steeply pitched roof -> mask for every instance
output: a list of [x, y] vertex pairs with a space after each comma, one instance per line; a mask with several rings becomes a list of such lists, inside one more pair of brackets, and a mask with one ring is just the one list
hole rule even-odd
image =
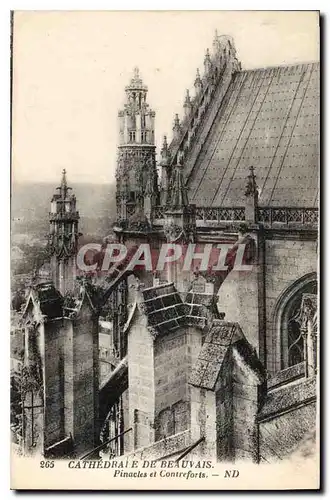
[[148, 318], [149, 325], [157, 329], [161, 334], [177, 328], [185, 324], [185, 314], [183, 302], [173, 283], [169, 283], [143, 290], [143, 296]]
[[218, 314], [214, 296], [207, 293], [196, 293], [192, 291], [188, 292], [183, 300], [173, 283], [163, 284], [142, 290], [145, 310], [148, 317], [148, 324], [161, 334], [174, 330], [183, 326], [195, 326], [203, 329], [207, 327], [210, 317]]
[[259, 204], [267, 206], [316, 207], [318, 198], [319, 124], [319, 63], [310, 63], [291, 66], [242, 71], [235, 74], [223, 100], [212, 104], [219, 108], [206, 140], [200, 152], [193, 161], [186, 164], [186, 171], [189, 201], [199, 206], [237, 206], [244, 205], [244, 190], [250, 165], [254, 165], [257, 184], [260, 190]]
[[186, 324], [192, 326], [198, 326], [201, 328], [206, 328], [208, 320], [212, 314], [213, 316], [217, 317], [219, 313], [218, 312], [216, 303], [217, 297], [216, 295], [205, 293], [199, 293], [191, 289], [187, 294], [185, 298], [185, 302]]
[[205, 388], [213, 390], [223, 362], [229, 347], [232, 343], [242, 338], [243, 334], [237, 323], [230, 323], [223, 321], [215, 321], [208, 333], [193, 369], [190, 378], [190, 383], [195, 386], [199, 386]]
[[196, 386], [211, 390], [213, 391], [226, 356], [230, 348], [234, 347], [238, 353], [246, 362], [261, 381], [264, 379], [265, 375], [264, 369], [259, 360], [256, 353], [245, 337], [238, 323], [227, 322], [220, 320], [214, 320], [203, 345], [193, 369], [189, 380], [190, 384]]
[[24, 316], [27, 310], [29, 304], [31, 300], [34, 304], [38, 305], [40, 309], [40, 313], [50, 319], [62, 317], [63, 313], [63, 299], [59, 291], [55, 289], [53, 283], [48, 282], [35, 285], [32, 289], [28, 298], [23, 315]]

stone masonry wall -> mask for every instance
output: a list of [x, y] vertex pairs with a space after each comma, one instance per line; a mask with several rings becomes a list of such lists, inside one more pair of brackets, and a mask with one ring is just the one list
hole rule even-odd
[[246, 460], [252, 462], [257, 462], [258, 458], [257, 424], [256, 420], [259, 402], [258, 397], [258, 391], [259, 381], [249, 366], [244, 362], [240, 358], [234, 347], [233, 355], [234, 359], [232, 375], [233, 381], [232, 387], [233, 411], [232, 417], [233, 421], [232, 448], [233, 450], [233, 457], [235, 461], [242, 460]]
[[197, 329], [190, 327], [191, 328], [180, 329], [166, 335], [155, 340], [154, 362], [155, 372], [155, 400], [156, 432], [156, 440], [182, 431], [188, 428], [190, 424], [190, 388], [188, 380], [191, 369], [197, 358], [201, 347], [201, 343], [202, 333]]
[[72, 435], [73, 437], [74, 431], [73, 425], [74, 405], [74, 393], [73, 360], [73, 329], [72, 322], [68, 319], [63, 319], [63, 331], [65, 335], [65, 343], [64, 347], [65, 353], [64, 378], [64, 406], [65, 410], [64, 414], [65, 424], [65, 432], [66, 436]]
[[163, 457], [167, 457], [167, 460], [172, 460], [177, 458], [177, 454], [183, 452], [187, 447], [191, 445], [190, 431], [187, 430], [162, 440], [158, 441], [147, 447], [143, 447], [125, 455], [124, 459], [126, 458], [143, 460], [146, 459], [159, 459]]
[[309, 273], [317, 271], [317, 243], [314, 241], [300, 241], [284, 240], [266, 240], [265, 265], [266, 310], [266, 339], [268, 355], [267, 358], [267, 368], [271, 373], [275, 372], [274, 344], [275, 336], [280, 334], [280, 332], [274, 332], [274, 311], [277, 300], [282, 293], [292, 284], [300, 278]]
[[222, 371], [218, 379], [216, 387], [216, 434], [217, 456], [218, 461], [227, 461], [231, 460], [233, 456], [232, 443], [233, 427], [234, 423], [233, 421], [234, 417], [233, 406], [233, 389], [232, 370], [230, 367], [230, 363], [228, 360], [225, 367]]
[[147, 321], [145, 316], [138, 311], [128, 337], [129, 396], [129, 425], [133, 427], [133, 433], [125, 442], [127, 452], [128, 451], [152, 444], [153, 442], [183, 431], [189, 428], [190, 422], [190, 388], [188, 384], [188, 380], [192, 364], [194, 363], [201, 345], [201, 333], [193, 328], [177, 330], [158, 337], [154, 340], [147, 328]]
[[217, 428], [216, 423], [217, 419], [216, 398], [215, 392], [198, 387], [191, 386], [191, 427], [190, 431], [192, 444], [204, 436], [204, 441], [189, 454], [189, 458], [199, 458], [204, 457], [210, 460], [216, 460], [217, 456]]
[[144, 315], [137, 311], [135, 320], [130, 330], [128, 337], [129, 402], [129, 426], [133, 428], [133, 433], [129, 433], [129, 443], [127, 443], [127, 451], [150, 445], [154, 442], [154, 412], [155, 404], [153, 339], [150, 333], [147, 329], [147, 320]]
[[176, 330], [175, 332], [169, 333], [164, 336], [156, 338], [155, 343], [154, 359], [156, 398], [155, 403], [155, 413], [157, 414], [162, 410], [170, 406], [176, 402], [187, 397], [187, 373], [188, 369], [187, 348], [187, 339], [185, 330]]
[[316, 406], [314, 402], [310, 404], [297, 408], [271, 419], [260, 423], [259, 428], [259, 446], [260, 462], [265, 462], [278, 461], [288, 456], [291, 452], [295, 451], [296, 447], [303, 442], [305, 438], [309, 438], [309, 432], [315, 428], [316, 412]]
[[259, 336], [258, 331], [258, 271], [257, 266], [253, 266], [252, 271], [231, 271], [220, 288], [218, 295], [218, 305], [219, 311], [224, 312], [226, 321], [237, 322], [244, 327], [244, 333], [247, 339], [254, 348], [258, 349]]
[[44, 333], [45, 338], [44, 365], [45, 389], [45, 415], [44, 438], [44, 447], [46, 448], [65, 438], [64, 405], [64, 349], [65, 331], [61, 328], [62, 324], [61, 319], [53, 322], [49, 322], [45, 324]]
[[73, 387], [74, 395], [74, 404], [73, 423], [75, 448], [78, 455], [92, 449], [95, 445], [96, 440], [97, 412], [95, 404], [96, 393], [98, 389], [98, 336], [95, 327], [96, 323], [91, 316], [90, 306], [84, 303], [74, 324], [73, 337], [73, 371], [74, 383]]

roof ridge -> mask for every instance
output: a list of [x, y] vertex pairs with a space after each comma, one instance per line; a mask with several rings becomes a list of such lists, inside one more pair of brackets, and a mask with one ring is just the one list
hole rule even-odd
[[301, 66], [308, 66], [312, 64], [318, 65], [320, 64], [320, 60], [310, 60], [312, 61], [307, 61], [296, 63], [285, 64], [285, 63], [277, 65], [271, 66], [263, 66], [254, 68], [240, 69], [242, 70], [236, 73], [242, 74], [240, 73], [245, 73], [263, 70], [278, 69], [285, 68], [289, 68]]

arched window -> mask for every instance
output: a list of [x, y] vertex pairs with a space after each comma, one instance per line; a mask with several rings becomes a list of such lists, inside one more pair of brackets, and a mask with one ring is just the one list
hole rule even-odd
[[136, 138], [136, 134], [135, 131], [130, 131], [129, 134], [129, 142], [135, 142]]
[[312, 291], [316, 286], [315, 282], [311, 282], [302, 287], [288, 302], [283, 312], [281, 324], [281, 340], [282, 344], [281, 369], [298, 364], [304, 360], [304, 345], [300, 322], [300, 310], [302, 297], [303, 293], [316, 293]]
[[287, 288], [282, 294], [278, 300], [275, 308], [274, 323], [274, 357], [275, 355], [274, 364], [275, 372], [300, 363], [304, 361], [304, 342], [301, 330], [301, 319], [300, 313], [302, 298], [303, 294], [317, 294], [317, 282], [315, 273], [311, 273], [301, 278]]

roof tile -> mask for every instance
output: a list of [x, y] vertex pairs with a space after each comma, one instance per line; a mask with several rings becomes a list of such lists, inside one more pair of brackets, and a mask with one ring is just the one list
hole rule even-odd
[[254, 166], [258, 186], [260, 190], [260, 205], [312, 207], [317, 206], [319, 161], [319, 63], [310, 63], [291, 66], [243, 71], [235, 75], [223, 102], [212, 104], [220, 107], [202, 151], [190, 164], [187, 179], [189, 201], [199, 206], [236, 206], [244, 204], [244, 188], [249, 166]]

